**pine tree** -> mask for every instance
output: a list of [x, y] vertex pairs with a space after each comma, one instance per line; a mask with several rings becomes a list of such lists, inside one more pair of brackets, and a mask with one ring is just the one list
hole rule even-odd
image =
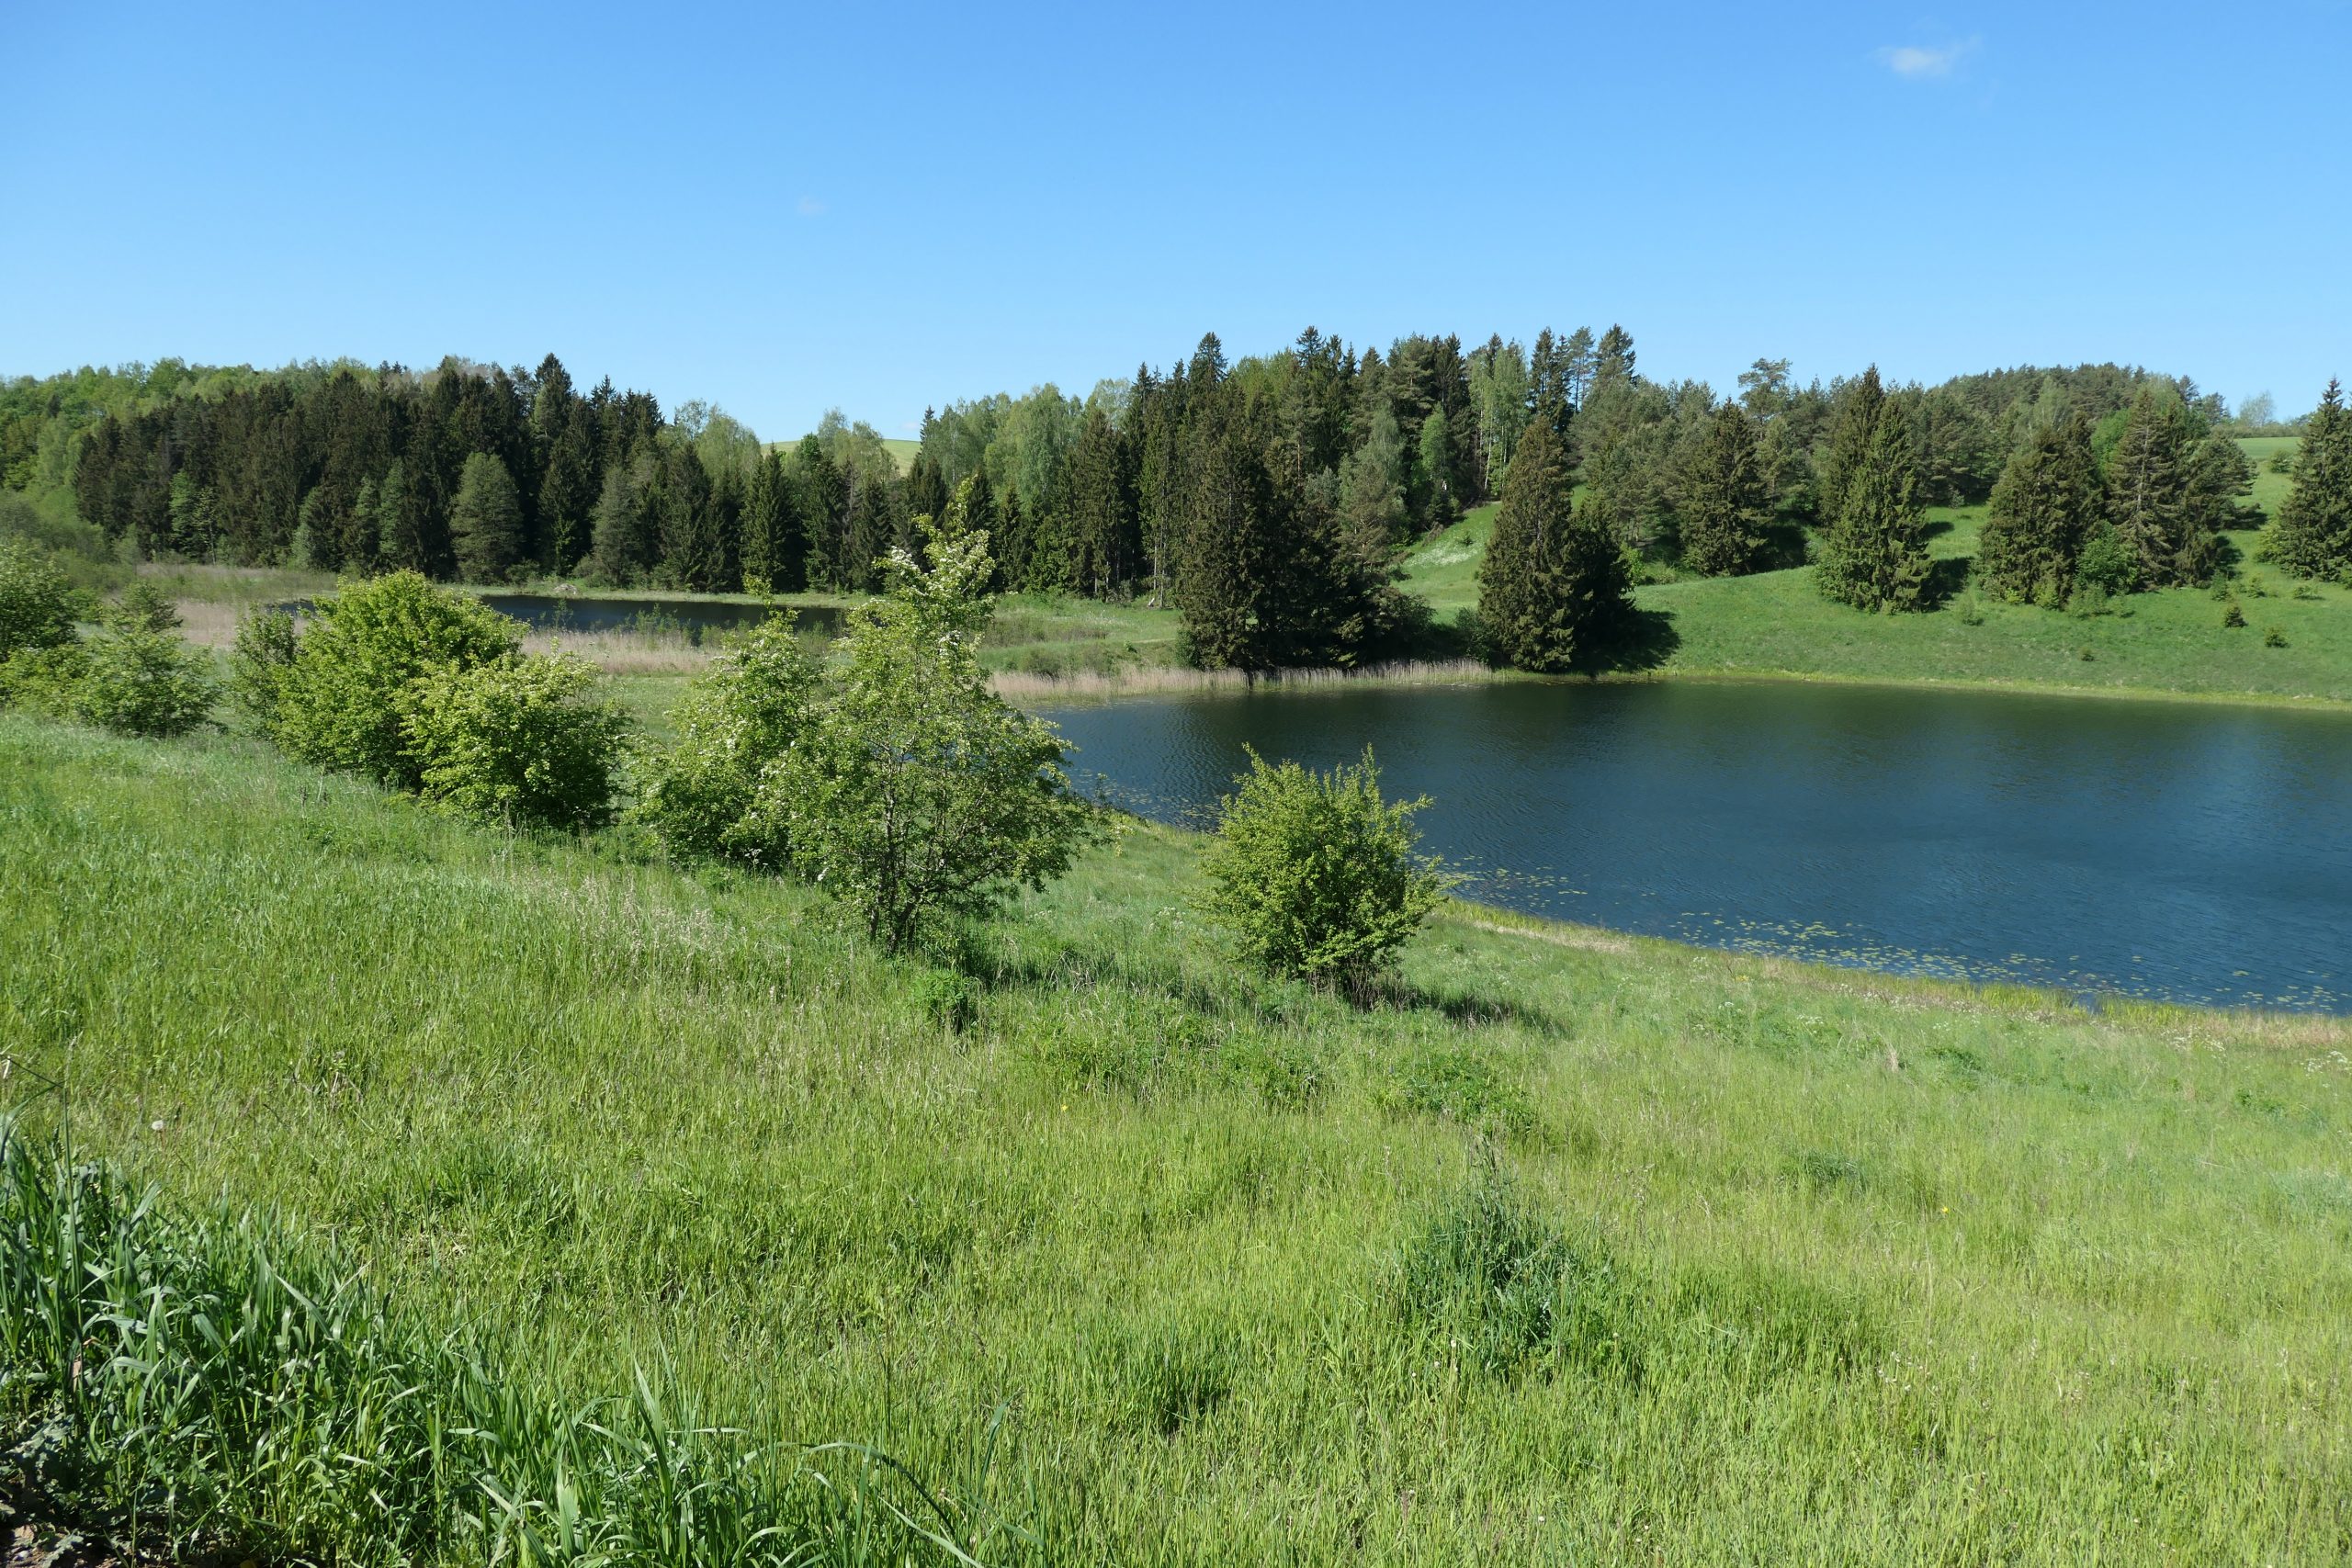
[[1573, 505], [1574, 467], [1546, 409], [1532, 421], [1514, 456], [1479, 575], [1479, 614], [1493, 653], [1510, 666], [1555, 672], [1590, 664], [1623, 636], [1632, 622], [1630, 579], [1624, 556], [1607, 520], [1593, 507]]
[[1587, 399], [1594, 397], [1612, 388], [1631, 383], [1635, 376], [1636, 355], [1632, 336], [1621, 325], [1613, 324], [1601, 336], [1592, 352]]
[[817, 435], [804, 436], [794, 454], [798, 504], [797, 508], [805, 541], [806, 583], [808, 588], [820, 591], [840, 586], [839, 569], [850, 497], [847, 480]]
[[653, 478], [650, 447], [640, 439], [640, 445], [629, 457], [608, 468], [593, 517], [592, 546], [586, 567], [600, 581], [627, 587], [637, 583], [652, 560], [649, 512]]
[[2290, 572], [2306, 577], [2352, 578], [2352, 416], [2346, 409], [2339, 381], [2332, 379], [2301, 441], [2293, 465], [2291, 488], [2267, 544], [2268, 557]]
[[905, 493], [908, 511], [913, 517], [928, 517], [937, 521], [944, 516], [950, 497], [944, 474], [937, 459], [929, 453], [919, 451], [910, 467], [905, 481]]
[[2079, 413], [2066, 420], [2036, 425], [2010, 458], [1993, 491], [1980, 544], [1976, 572], [1987, 589], [2007, 600], [2052, 607], [2064, 604], [2073, 592], [2081, 551], [2099, 516], [2100, 489], [2088, 423]]
[[550, 445], [539, 491], [538, 513], [543, 566], [559, 576], [574, 570], [590, 547], [593, 515], [601, 488], [594, 468], [595, 449], [586, 406], [574, 399]]
[[2181, 409], [2159, 401], [2154, 389], [2143, 386], [2134, 400], [2107, 468], [2107, 514], [2117, 535], [2138, 563], [2138, 585], [2143, 589], [2210, 582], [2219, 560], [2219, 542], [2194, 503]]
[[1560, 348], [1559, 364], [1563, 388], [1566, 394], [1561, 411], [1569, 414], [1581, 408], [1592, 388], [1596, 363], [1594, 335], [1589, 327], [1580, 326], [1572, 332]]
[[1069, 469], [1068, 522], [1069, 586], [1098, 598], [1104, 598], [1135, 573], [1138, 542], [1125, 442], [1100, 407], [1089, 410]]
[[1264, 669], [1274, 664], [1275, 629], [1268, 603], [1282, 520], [1276, 516], [1274, 488], [1263, 457], [1243, 418], [1226, 418], [1203, 434], [1208, 445], [1200, 456], [1187, 514], [1183, 570], [1178, 578], [1176, 598], [1193, 661], [1204, 668]]
[[724, 566], [724, 547], [719, 520], [713, 503], [714, 485], [695, 447], [683, 440], [664, 443], [661, 457], [662, 479], [656, 520], [660, 576], [669, 583], [700, 592], [718, 588]]
[[432, 561], [422, 505], [410, 481], [404, 459], [394, 458], [378, 488], [375, 513], [379, 539], [377, 558], [386, 570], [427, 570]]
[[1872, 611], [1905, 611], [1920, 609], [1929, 570], [1915, 464], [1906, 423], [1890, 408], [1877, 418], [1868, 448], [1844, 477], [1842, 508], [1826, 537], [1815, 581], [1823, 592], [1831, 599]]
[[1840, 389], [1835, 406], [1826, 450], [1819, 462], [1816, 498], [1819, 518], [1825, 526], [1834, 525], [1843, 512], [1846, 489], [1852, 476], [1862, 468], [1883, 419], [1900, 416], [1891, 411], [1877, 367], [1873, 364], [1856, 380]]
[[1738, 403], [1726, 400], [1714, 412], [1703, 438], [1691, 448], [1680, 483], [1679, 528], [1683, 563], [1691, 570], [1712, 576], [1743, 574], [1760, 570], [1770, 508], [1755, 423]]
[[522, 540], [522, 518], [519, 496], [511, 475], [497, 456], [477, 451], [467, 457], [450, 517], [458, 570], [463, 581], [485, 583], [503, 581], [519, 558]]

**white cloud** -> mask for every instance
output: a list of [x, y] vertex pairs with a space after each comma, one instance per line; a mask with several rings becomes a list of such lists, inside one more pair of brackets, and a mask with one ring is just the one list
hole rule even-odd
[[1875, 58], [1897, 75], [1910, 80], [1948, 76], [1963, 58], [1975, 49], [1978, 39], [1971, 39], [1939, 47], [1914, 45], [1887, 47], [1877, 51]]
[[804, 196], [797, 200], [797, 210], [800, 216], [811, 218], [823, 215], [827, 209], [824, 203], [812, 197]]

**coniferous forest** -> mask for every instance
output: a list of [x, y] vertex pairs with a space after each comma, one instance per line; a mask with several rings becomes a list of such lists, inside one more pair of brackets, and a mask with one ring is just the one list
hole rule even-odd
[[[544, 576], [697, 592], [869, 592], [880, 558], [972, 479], [971, 521], [990, 532], [1001, 588], [1172, 606], [1197, 664], [1247, 668], [1358, 663], [1413, 649], [1428, 614], [1396, 585], [1399, 552], [1482, 502], [1501, 501], [1480, 632], [1503, 661], [1566, 669], [1600, 655], [1631, 626], [1627, 590], [1647, 571], [1724, 576], [1815, 561], [1824, 594], [1867, 611], [1921, 609], [1933, 598], [1922, 511], [1991, 501], [1978, 578], [1992, 594], [2041, 604], [2211, 580], [2251, 473], [2225, 405], [2188, 379], [2110, 364], [1965, 375], [1932, 387], [1884, 385], [1877, 371], [1798, 385], [1784, 360], [1758, 359], [1731, 391], [1643, 376], [1630, 333], [1617, 326], [1464, 348], [1458, 336], [1417, 335], [1361, 348], [1310, 328], [1283, 351], [1231, 361], [1213, 333], [1184, 356], [1071, 397], [1054, 388], [952, 401], [927, 412], [910, 461], [870, 426], [832, 415], [798, 441], [770, 443], [708, 404], [579, 383], [553, 354], [531, 370], [447, 359], [432, 370], [313, 363], [266, 372], [162, 364], [15, 382], [0, 389], [0, 473], [9, 487], [70, 492], [77, 513], [124, 555], [493, 582]], [[2322, 577], [2352, 566], [2332, 473], [2352, 468], [2339, 454], [2281, 529], [2280, 564]], [[2330, 453], [2346, 444], [2346, 422], [2332, 400], [2312, 422]], [[1532, 437], [1540, 468], [1512, 498], [1514, 465]]]

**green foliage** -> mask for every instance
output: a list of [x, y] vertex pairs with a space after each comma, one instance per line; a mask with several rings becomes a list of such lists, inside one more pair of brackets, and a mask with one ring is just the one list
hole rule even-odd
[[2298, 575], [2309, 578], [2339, 578], [2352, 572], [2352, 414], [2346, 412], [2340, 382], [2331, 380], [2318, 409], [2313, 412], [2291, 463], [2292, 485], [2267, 544], [2269, 558]]
[[297, 655], [298, 641], [294, 617], [287, 611], [266, 607], [249, 613], [240, 620], [232, 643], [229, 688], [232, 699], [262, 736], [277, 735], [282, 683]]
[[2233, 629], [2245, 627], [2247, 624], [2239, 602], [2233, 595], [2227, 601], [2221, 624], [2225, 628]]
[[120, 627], [160, 633], [176, 630], [185, 623], [174, 602], [151, 581], [143, 579], [129, 583], [107, 611], [107, 623]]
[[1614, 531], [1597, 509], [1573, 502], [1574, 474], [1566, 444], [1554, 430], [1556, 422], [1539, 411], [1515, 453], [1485, 558], [1479, 566], [1479, 616], [1493, 657], [1519, 668], [1559, 671], [1592, 661], [1623, 637], [1632, 620], [1631, 578]]
[[[1929, 569], [1910, 437], [1902, 413], [1880, 402], [1868, 408], [1867, 437], [1840, 472], [1838, 487], [1838, 508], [1823, 547], [1815, 581], [1826, 597], [1860, 609], [1885, 612], [1922, 609]], [[1849, 427], [1840, 451], [1853, 447], [1859, 423]], [[1854, 421], [1864, 422], [1864, 402], [1858, 402]]]
[[2105, 466], [2108, 518], [2119, 539], [2136, 559], [2136, 585], [2142, 588], [2204, 584], [2211, 580], [2219, 560], [2218, 527], [2223, 520], [2210, 487], [2199, 489], [2195, 471], [2198, 457], [2194, 420], [2176, 399], [2166, 400], [2143, 386], [2126, 412], [2113, 452]]
[[571, 655], [518, 657], [469, 666], [438, 664], [410, 683], [400, 697], [403, 738], [418, 773], [420, 795], [445, 809], [485, 822], [577, 829], [600, 826], [611, 818], [615, 764], [628, 725], [626, 716], [606, 701], [588, 700], [599, 682], [595, 671]]
[[83, 644], [87, 660], [73, 697], [74, 716], [119, 733], [149, 737], [169, 737], [186, 733], [206, 719], [218, 693], [209, 658], [172, 635], [133, 622], [105, 626]]
[[85, 643], [74, 640], [45, 647], [21, 649], [0, 663], [0, 708], [12, 707], [57, 718], [76, 719], [76, 701], [88, 669], [88, 649]]
[[[2101, 494], [2086, 423], [2078, 417], [2037, 427], [2013, 454], [1995, 487], [1980, 542], [1977, 573], [1990, 591], [2012, 602], [2052, 606], [2065, 603], [2074, 592], [2086, 537], [2098, 520]], [[2116, 592], [2110, 578], [2131, 563], [2121, 555], [2119, 567], [2101, 564], [2098, 589], [2103, 593]]]
[[1385, 802], [1380, 794], [1378, 770], [1368, 749], [1361, 762], [1317, 773], [1291, 761], [1273, 767], [1251, 750], [1250, 770], [1222, 804], [1217, 833], [1204, 861], [1203, 910], [1230, 931], [1241, 953], [1263, 970], [1357, 990], [1379, 974], [1459, 880], [1434, 860], [1416, 854], [1419, 836], [1410, 820], [1428, 801]]
[[1682, 479], [1679, 520], [1682, 563], [1690, 570], [1710, 576], [1735, 575], [1758, 570], [1762, 564], [1770, 506], [1756, 424], [1737, 402], [1726, 401], [1715, 411], [1702, 440], [1692, 446]]
[[504, 464], [492, 453], [475, 452], [466, 458], [449, 522], [458, 571], [465, 581], [490, 583], [503, 581], [520, 558], [523, 546], [523, 517], [519, 492]]
[[2275, 626], [2265, 629], [2264, 643], [2265, 648], [2280, 649], [2288, 647], [2289, 643], [2282, 631]]
[[788, 813], [754, 810], [763, 776], [807, 729], [820, 672], [786, 615], [765, 621], [695, 678], [670, 716], [671, 739], [644, 752], [639, 770], [637, 816], [655, 830], [671, 852], [683, 858], [723, 858], [774, 872], [789, 866]]
[[1012, 709], [991, 691], [975, 649], [992, 610], [985, 590], [994, 570], [985, 535], [963, 531], [956, 506], [948, 521], [930, 533], [927, 566], [901, 548], [887, 558], [887, 592], [851, 613], [842, 657], [808, 713], [804, 735], [763, 773], [747, 832], [787, 843], [795, 864], [820, 887], [856, 908], [870, 935], [896, 953], [941, 921], [984, 917], [1023, 886], [1037, 888], [1061, 874], [1095, 829], [1091, 809], [1073, 795], [1062, 765], [1065, 749], [1052, 725]]
[[[405, 732], [401, 698], [410, 682], [446, 665], [463, 671], [507, 659], [519, 649], [519, 626], [468, 596], [435, 588], [418, 572], [402, 570], [365, 582], [348, 584], [316, 603], [291, 660], [277, 674], [270, 733], [290, 755], [317, 765], [355, 773], [414, 791], [422, 782], [422, 765]], [[274, 652], [277, 632], [256, 633], [256, 654]], [[241, 680], [241, 691], [256, 689]]]
[[87, 598], [74, 588], [45, 551], [28, 540], [0, 536], [0, 661], [6, 661], [21, 650], [59, 647], [73, 640], [77, 621], [89, 610]]
[[2134, 592], [2138, 585], [2139, 560], [2114, 527], [2102, 520], [2090, 525], [2075, 562], [2075, 573], [2076, 583], [2109, 595], [2120, 595]]

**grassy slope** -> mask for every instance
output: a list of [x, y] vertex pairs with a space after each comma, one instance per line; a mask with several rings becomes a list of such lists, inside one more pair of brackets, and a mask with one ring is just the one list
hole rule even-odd
[[[2097, 1021], [2045, 1001], [1821, 971], [1455, 910], [1411, 949], [1401, 995], [1374, 1012], [1242, 978], [1183, 908], [1192, 843], [1136, 829], [978, 942], [976, 1020], [957, 1035], [925, 1010], [915, 972], [882, 963], [798, 887], [690, 878], [592, 850], [481, 834], [223, 740], [150, 747], [0, 717], [0, 1032], [29, 1065], [70, 1078], [76, 1128], [187, 1193], [243, 1195], [350, 1238], [395, 1290], [510, 1327], [582, 1388], [626, 1387], [630, 1359], [664, 1358], [721, 1413], [786, 1436], [874, 1439], [983, 1506], [1033, 1525], [1061, 1561], [2341, 1561], [2352, 1548], [2352, 1409], [2351, 1043], [2340, 1022], [2132, 1012]], [[1565, 1337], [1586, 1354], [1498, 1369], [1480, 1362], [1476, 1313], [1406, 1307], [1398, 1262], [1475, 1176], [1486, 1138], [1534, 1215], [1581, 1250]], [[998, 1410], [1005, 1431], [984, 1477], [974, 1454]]]
[[[2179, 590], [2132, 596], [2128, 614], [2086, 618], [2027, 607], [1982, 602], [1982, 624], [1967, 626], [1954, 605], [1923, 615], [1877, 617], [1829, 604], [1814, 589], [1811, 569], [1644, 586], [1635, 594], [1643, 607], [1668, 615], [1678, 643], [1662, 673], [1776, 675], [2143, 691], [2352, 702], [2352, 591], [2322, 585], [2315, 600], [2294, 599], [2292, 580], [2250, 560], [2255, 535], [2232, 536], [2245, 561], [2239, 596], [2248, 626], [2223, 628], [2223, 607], [2203, 591]], [[1449, 615], [1476, 603], [1476, 570], [1492, 521], [1491, 505], [1418, 547], [1408, 559], [1407, 586]], [[1980, 507], [1931, 511], [1932, 552], [1940, 558], [1973, 558], [1984, 509]], [[2253, 502], [2274, 513], [2289, 480], [2259, 466], [2290, 438], [2259, 438], [2244, 443], [2258, 463]], [[2274, 627], [2287, 639], [2285, 648], [2266, 647], [2265, 633]]]

